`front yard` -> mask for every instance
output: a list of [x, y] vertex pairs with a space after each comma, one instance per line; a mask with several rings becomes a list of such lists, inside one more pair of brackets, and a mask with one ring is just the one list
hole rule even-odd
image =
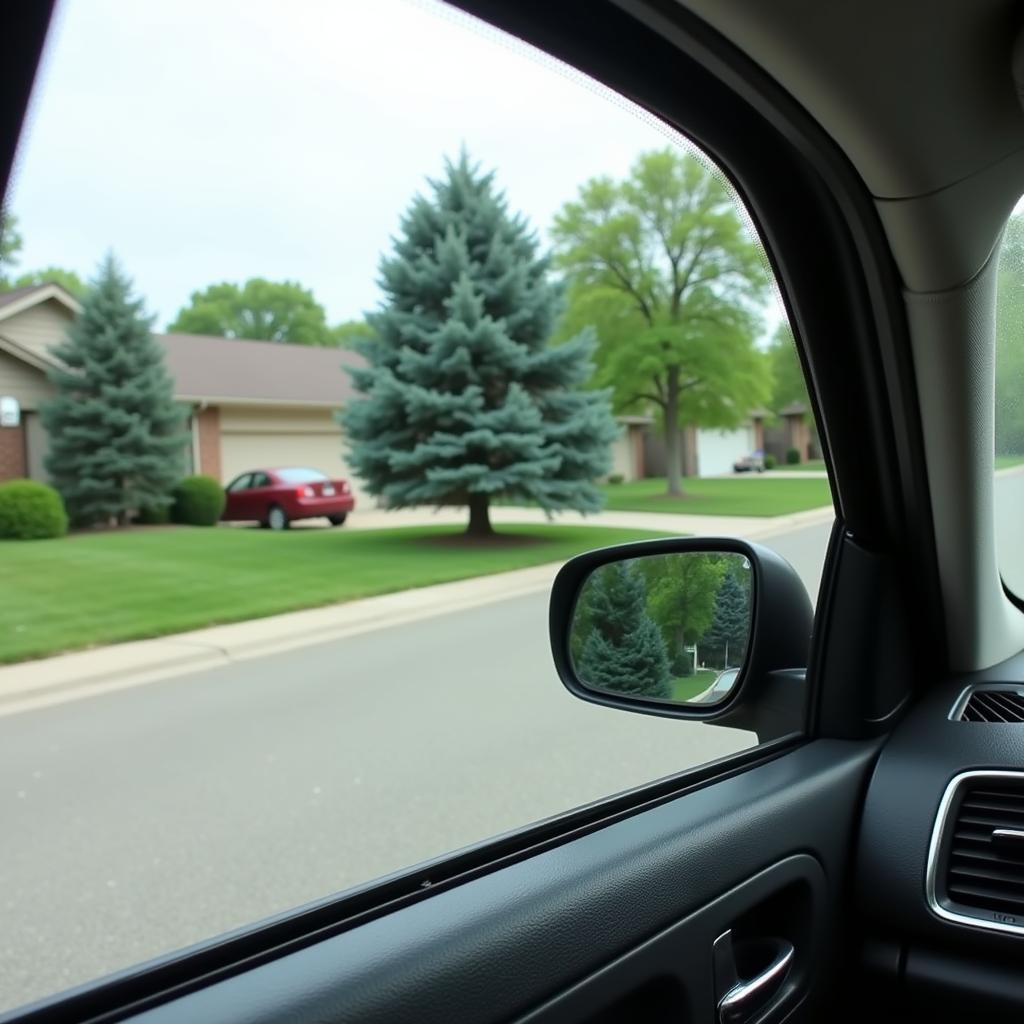
[[831, 505], [832, 499], [827, 479], [773, 479], [769, 473], [736, 478], [686, 478], [683, 482], [684, 498], [667, 497], [665, 479], [655, 478], [605, 486], [608, 510], [694, 514], [699, 515], [776, 516]]
[[659, 534], [611, 527], [525, 526], [503, 527], [508, 542], [469, 547], [460, 540], [461, 527], [432, 527], [359, 531], [304, 529], [275, 534], [255, 529], [156, 528], [82, 534], [46, 541], [0, 543], [0, 662], [13, 662], [73, 649], [156, 636], [411, 588], [564, 560], [583, 550]]

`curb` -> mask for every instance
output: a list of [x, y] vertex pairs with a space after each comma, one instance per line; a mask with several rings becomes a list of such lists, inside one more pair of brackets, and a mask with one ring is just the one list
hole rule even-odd
[[478, 607], [548, 590], [561, 561], [509, 572], [476, 577], [226, 625], [209, 627], [167, 637], [129, 642], [0, 668], [0, 717], [135, 686], [183, 674], [226, 665]]

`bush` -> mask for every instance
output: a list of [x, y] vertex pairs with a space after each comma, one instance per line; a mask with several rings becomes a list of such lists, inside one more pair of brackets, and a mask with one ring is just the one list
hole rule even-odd
[[671, 666], [671, 671], [674, 676], [679, 677], [686, 677], [691, 676], [695, 673], [694, 652], [687, 650], [682, 650], [676, 654]]
[[766, 454], [763, 460], [764, 468], [767, 470], [771, 470], [777, 467], [778, 461], [774, 455]]
[[22, 479], [0, 484], [0, 538], [25, 540], [51, 538], [63, 536], [67, 531], [68, 519], [61, 496], [54, 488], [37, 481]]
[[171, 519], [177, 523], [199, 526], [213, 526], [218, 522], [226, 501], [224, 490], [218, 481], [211, 477], [202, 475], [196, 475], [183, 479], [173, 491], [173, 504], [171, 508]]
[[134, 523], [141, 525], [160, 525], [169, 523], [171, 518], [171, 507], [169, 503], [161, 506], [149, 506], [141, 508], [134, 517]]
[[608, 476], [607, 481], [609, 485], [618, 485], [624, 483], [624, 478], [623, 474], [616, 473]]
[[799, 449], [794, 448], [788, 448], [786, 455], [786, 465], [796, 465], [801, 462]]

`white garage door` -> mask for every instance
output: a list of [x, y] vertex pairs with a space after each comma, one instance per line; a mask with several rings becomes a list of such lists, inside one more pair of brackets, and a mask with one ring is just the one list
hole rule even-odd
[[750, 425], [732, 430], [714, 430], [703, 428], [697, 432], [697, 461], [698, 475], [702, 477], [731, 473], [733, 465], [739, 458], [752, 453], [754, 446], [754, 429]]
[[319, 470], [331, 477], [347, 478], [358, 496], [362, 497], [359, 481], [354, 478], [344, 459], [343, 437], [330, 412], [310, 412], [304, 409], [291, 414], [281, 410], [260, 410], [222, 409], [220, 419], [222, 476], [225, 484], [244, 471], [262, 467], [303, 466]]

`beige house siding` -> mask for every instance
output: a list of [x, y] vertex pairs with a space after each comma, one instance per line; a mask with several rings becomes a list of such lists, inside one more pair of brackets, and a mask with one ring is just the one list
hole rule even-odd
[[9, 339], [41, 354], [45, 354], [49, 349], [63, 340], [72, 323], [72, 314], [56, 300], [50, 299], [3, 320], [0, 332]]
[[44, 372], [0, 350], [0, 395], [10, 395], [17, 398], [23, 410], [38, 410], [40, 402], [52, 397], [54, 391]]

